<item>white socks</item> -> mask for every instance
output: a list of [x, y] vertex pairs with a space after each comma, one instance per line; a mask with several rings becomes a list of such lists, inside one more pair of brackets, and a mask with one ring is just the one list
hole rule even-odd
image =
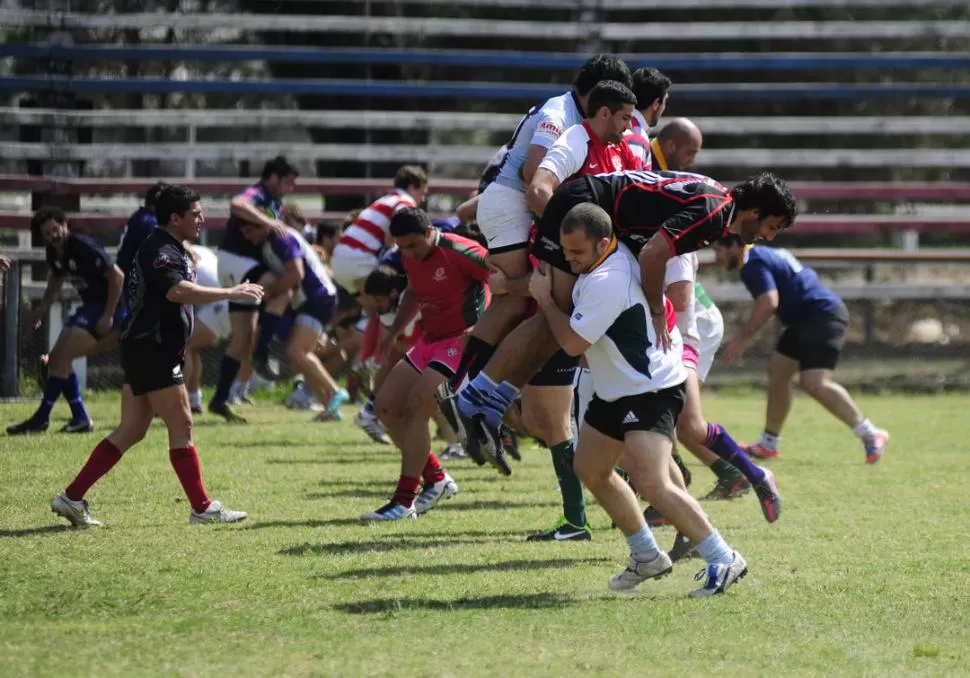
[[873, 424], [867, 417], [853, 428], [853, 432], [858, 438], [863, 439], [875, 435], [877, 431], [876, 427]]

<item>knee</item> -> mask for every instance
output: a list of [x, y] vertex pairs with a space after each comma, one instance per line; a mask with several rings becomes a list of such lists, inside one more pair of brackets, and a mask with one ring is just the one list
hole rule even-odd
[[576, 455], [572, 462], [573, 471], [579, 477], [583, 484], [592, 489], [598, 487], [607, 482], [613, 472], [613, 468], [605, 468], [602, 464], [598, 463], [588, 455]]
[[697, 417], [689, 416], [681, 416], [677, 423], [676, 431], [678, 438], [686, 444], [703, 445], [706, 443], [707, 433], [707, 422]]
[[395, 401], [396, 399], [385, 390], [379, 390], [377, 396], [374, 407], [375, 412], [380, 420], [386, 424], [392, 421], [397, 421], [399, 414], [398, 407]]
[[67, 347], [61, 346], [52, 351], [48, 359], [48, 368], [51, 374], [57, 376], [62, 376], [66, 377], [70, 374], [73, 357]]
[[809, 395], [816, 398], [822, 394], [827, 385], [827, 378], [814, 375], [808, 378], [802, 377], [801, 382], [802, 389]]
[[286, 349], [286, 353], [288, 358], [294, 365], [301, 366], [308, 360], [307, 352], [300, 347], [293, 344], [289, 344]]

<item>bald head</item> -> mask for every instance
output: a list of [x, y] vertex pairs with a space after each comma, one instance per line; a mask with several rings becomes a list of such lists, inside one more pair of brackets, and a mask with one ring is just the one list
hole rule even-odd
[[668, 121], [657, 135], [658, 140], [667, 162], [669, 170], [678, 171], [684, 171], [692, 167], [702, 146], [703, 139], [701, 131], [693, 122], [686, 118], [675, 118]]

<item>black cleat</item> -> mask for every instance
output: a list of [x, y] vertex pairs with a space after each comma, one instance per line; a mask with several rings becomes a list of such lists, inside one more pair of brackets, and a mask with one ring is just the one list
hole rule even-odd
[[512, 471], [505, 454], [502, 425], [496, 427], [489, 425], [483, 415], [475, 415], [472, 420], [475, 422], [482, 453], [486, 460], [503, 475], [510, 476]]
[[510, 456], [517, 461], [521, 461], [521, 456], [519, 450], [518, 438], [515, 432], [508, 427], [504, 427], [503, 442], [504, 451]]
[[703, 500], [730, 500], [741, 496], [749, 492], [752, 486], [748, 480], [739, 474], [735, 477], [723, 478], [719, 478], [716, 484], [710, 492], [701, 498]]
[[7, 427], [6, 431], [8, 435], [13, 436], [45, 432], [49, 426], [49, 422], [40, 422], [32, 418], [23, 422]]
[[672, 562], [677, 562], [680, 560], [699, 557], [696, 551], [695, 545], [684, 535], [678, 531], [673, 544], [668, 554]]
[[259, 376], [268, 381], [276, 381], [280, 376], [279, 363], [274, 359], [267, 357], [262, 357], [258, 358], [254, 356], [252, 360], [252, 366], [254, 370]]
[[213, 401], [209, 403], [208, 409], [210, 413], [223, 417], [228, 423], [239, 423], [244, 424], [248, 421], [243, 417], [235, 413], [226, 402], [219, 402]]
[[95, 428], [94, 423], [90, 418], [83, 420], [73, 420], [73, 419], [60, 429], [60, 432], [65, 433], [86, 433], [93, 432]]
[[527, 541], [590, 541], [592, 538], [591, 531], [588, 525], [582, 527], [578, 527], [570, 523], [563, 517], [552, 530], [533, 534], [527, 537]]
[[648, 506], [644, 511], [643, 515], [646, 522], [649, 527], [654, 528], [664, 526], [669, 524], [669, 522], [657, 509], [652, 506]]

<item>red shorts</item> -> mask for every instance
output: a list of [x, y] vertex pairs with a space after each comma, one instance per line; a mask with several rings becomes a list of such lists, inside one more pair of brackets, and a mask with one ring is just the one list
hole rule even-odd
[[406, 359], [418, 372], [423, 374], [427, 369], [431, 368], [447, 377], [452, 377], [457, 372], [461, 359], [463, 347], [464, 335], [460, 335], [431, 342], [422, 337], [406, 354]]

